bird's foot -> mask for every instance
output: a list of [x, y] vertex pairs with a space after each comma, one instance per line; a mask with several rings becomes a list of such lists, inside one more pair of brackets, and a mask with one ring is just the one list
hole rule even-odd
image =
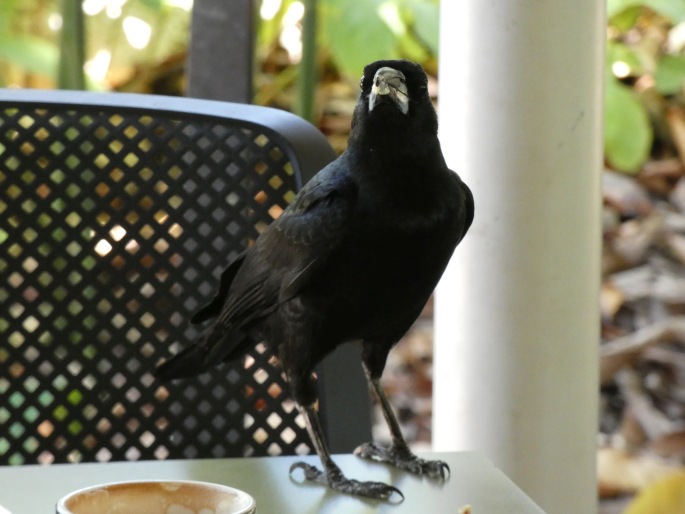
[[347, 494], [366, 497], [381, 500], [389, 500], [394, 493], [400, 496], [398, 503], [404, 500], [404, 496], [400, 490], [393, 486], [380, 482], [362, 481], [347, 479], [337, 467], [330, 469], [328, 473], [322, 471], [316, 467], [303, 462], [296, 462], [291, 465], [290, 472], [291, 476], [295, 469], [302, 469], [306, 480], [311, 481], [328, 486], [336, 491]]
[[418, 457], [410, 451], [406, 445], [393, 445], [387, 448], [373, 443], [364, 443], [355, 449], [355, 455], [365, 458], [387, 463], [417, 475], [429, 477], [435, 479], [445, 480], [450, 475], [450, 468], [444, 461], [436, 460], [426, 460]]

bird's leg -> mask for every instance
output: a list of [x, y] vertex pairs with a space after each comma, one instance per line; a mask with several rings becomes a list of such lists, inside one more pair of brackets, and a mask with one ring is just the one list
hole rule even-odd
[[427, 460], [417, 457], [410, 449], [403, 436], [398, 422], [378, 377], [373, 376], [365, 363], [364, 368], [369, 382], [380, 402], [383, 414], [391, 433], [392, 439], [392, 446], [386, 448], [374, 443], [365, 443], [355, 449], [355, 455], [362, 457], [392, 464], [397, 467], [415, 474], [443, 480], [449, 476], [449, 466], [444, 461], [436, 460]]
[[395, 492], [404, 500], [403, 494], [396, 488], [385, 483], [368, 481], [364, 482], [348, 479], [344, 476], [342, 472], [332, 459], [324, 439], [323, 434], [314, 405], [300, 406], [298, 403], [298, 409], [304, 418], [306, 427], [316, 451], [323, 465], [323, 471], [305, 462], [295, 462], [290, 469], [291, 474], [296, 469], [302, 469], [306, 479], [328, 486], [337, 491], [348, 494], [384, 500], [389, 499]]
[[[398, 489], [388, 484], [377, 482], [362, 482], [346, 478], [332, 459], [323, 433], [315, 406], [317, 402], [316, 383], [312, 375], [312, 366], [305, 357], [312, 354], [306, 351], [301, 351], [298, 347], [302, 339], [292, 337], [288, 340], [288, 344], [283, 346], [281, 353], [281, 361], [286, 371], [286, 376], [291, 389], [292, 396], [299, 411], [303, 416], [306, 428], [315, 450], [319, 457], [323, 466], [323, 471], [305, 462], [295, 462], [290, 469], [291, 477], [294, 470], [303, 469], [305, 479], [326, 485], [335, 490], [343, 493], [383, 500], [388, 500], [395, 492], [403, 501], [404, 497]], [[310, 342], [305, 337], [304, 342]], [[304, 329], [300, 331], [306, 333]]]

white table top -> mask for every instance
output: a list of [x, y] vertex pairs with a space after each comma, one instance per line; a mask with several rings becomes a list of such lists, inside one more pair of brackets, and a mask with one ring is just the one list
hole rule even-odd
[[293, 461], [302, 460], [318, 465], [317, 456], [229, 459], [185, 460], [52, 465], [48, 466], [31, 465], [12, 467], [0, 467], [0, 505], [14, 514], [53, 514], [57, 500], [73, 490], [101, 483], [142, 479], [170, 479], [206, 481], [225, 484], [248, 492], [256, 499], [258, 514], [321, 513], [328, 514], [337, 513], [354, 514], [383, 512], [404, 513], [458, 514], [460, 507], [471, 504], [473, 514], [544, 514], [544, 512], [481, 454], [469, 452], [423, 454], [428, 458], [440, 458], [449, 463], [452, 475], [443, 483], [421, 478], [381, 464], [366, 461], [350, 455], [337, 455], [333, 457], [350, 479], [385, 481], [397, 487], [405, 494], [405, 501], [399, 505], [342, 495], [321, 486], [298, 482], [301, 478], [301, 471], [295, 473], [296, 481], [289, 478], [289, 467]]

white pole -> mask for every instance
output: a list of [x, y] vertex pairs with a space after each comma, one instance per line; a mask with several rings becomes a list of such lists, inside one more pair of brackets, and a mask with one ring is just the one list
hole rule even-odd
[[456, 254], [437, 290], [434, 409], [434, 449], [439, 450], [479, 450], [488, 456], [550, 514], [596, 512], [595, 449], [597, 428], [600, 249], [600, 172], [602, 160], [602, 87], [605, 28], [604, 0], [461, 0], [441, 2], [440, 135], [448, 163], [472, 187], [476, 203], [474, 224]]

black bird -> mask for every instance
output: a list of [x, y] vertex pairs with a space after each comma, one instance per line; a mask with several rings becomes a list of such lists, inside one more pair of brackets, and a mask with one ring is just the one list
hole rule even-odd
[[389, 449], [368, 442], [355, 450], [358, 455], [390, 463], [414, 473], [444, 479], [450, 470], [444, 462], [422, 460], [410, 452], [379, 381], [389, 352], [415, 321], [441, 276], [453, 252], [473, 221], [474, 205], [470, 189], [446, 166], [437, 136], [438, 121], [428, 93], [426, 75], [420, 65], [406, 61], [377, 61], [365, 67], [361, 83], [361, 93], [354, 112], [347, 150], [309, 181], [286, 210], [263, 232], [254, 245], [237, 257], [223, 272], [217, 297], [193, 317], [193, 323], [210, 322], [200, 336], [188, 347], [156, 369], [157, 376], [165, 380], [195, 375], [223, 361], [236, 360], [262, 339], [279, 358], [324, 470], [299, 462], [290, 469], [303, 468], [306, 478], [346, 493], [384, 499], [401, 492], [386, 483], [349, 481], [331, 458], [317, 417], [315, 380], [312, 375], [315, 365], [339, 345], [361, 340], [363, 366], [371, 386], [379, 398], [393, 438]]

